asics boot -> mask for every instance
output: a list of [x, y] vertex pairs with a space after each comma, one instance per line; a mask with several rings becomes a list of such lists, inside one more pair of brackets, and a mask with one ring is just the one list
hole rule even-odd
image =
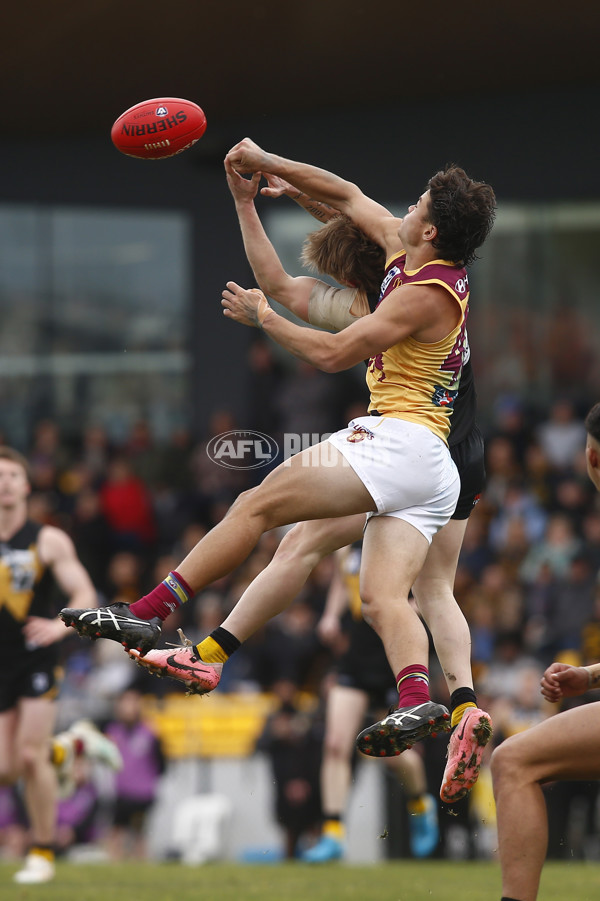
[[363, 753], [369, 756], [386, 757], [396, 756], [416, 743], [430, 736], [434, 736], [439, 732], [444, 732], [450, 730], [450, 714], [446, 707], [432, 701], [428, 701], [411, 707], [404, 707], [393, 710], [385, 718], [364, 730], [357, 736], [356, 747]]
[[119, 602], [108, 606], [86, 609], [77, 609], [65, 608], [61, 610], [59, 616], [67, 626], [71, 626], [81, 635], [92, 639], [103, 638], [120, 642], [128, 651], [135, 649], [143, 655], [155, 646], [161, 635], [161, 620], [157, 617], [147, 620], [141, 619], [130, 612], [128, 604]]

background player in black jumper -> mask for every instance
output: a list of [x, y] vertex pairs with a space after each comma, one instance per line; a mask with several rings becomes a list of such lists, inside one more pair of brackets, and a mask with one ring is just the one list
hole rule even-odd
[[[22, 778], [25, 805], [30, 824], [33, 844], [23, 867], [14, 877], [20, 883], [46, 882], [54, 876], [53, 851], [57, 796], [57, 765], [63, 761], [52, 757], [57, 691], [57, 642], [69, 634], [52, 608], [51, 583], [53, 577], [73, 607], [96, 604], [96, 593], [67, 533], [53, 526], [38, 524], [28, 519], [27, 499], [30, 492], [27, 460], [13, 449], [0, 446], [0, 781], [11, 784]], [[54, 749], [57, 754], [71, 752], [73, 742], [60, 741]]]

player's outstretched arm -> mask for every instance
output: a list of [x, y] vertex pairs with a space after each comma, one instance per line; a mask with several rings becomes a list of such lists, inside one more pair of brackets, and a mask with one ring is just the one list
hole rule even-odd
[[339, 211], [327, 204], [316, 200], [278, 176], [263, 172], [268, 184], [260, 189], [261, 195], [272, 198], [278, 198], [282, 196], [288, 197], [317, 220], [324, 223], [340, 215]]
[[245, 289], [230, 280], [222, 293], [222, 307], [225, 316], [246, 325], [260, 328], [274, 340], [292, 354], [324, 372], [337, 372], [350, 368], [382, 351], [418, 331], [419, 325], [439, 317], [440, 301], [445, 304], [447, 299], [436, 286], [409, 286], [402, 289], [407, 301], [402, 304], [394, 303], [394, 291], [380, 304], [375, 312], [361, 317], [335, 334], [298, 325], [277, 314], [269, 305], [263, 293], [257, 289]]
[[307, 164], [290, 160], [265, 151], [249, 138], [245, 138], [231, 149], [227, 155], [227, 159], [235, 170], [241, 173], [268, 172], [283, 178], [311, 197], [328, 204], [348, 216], [374, 241], [387, 250], [398, 242], [397, 229], [394, 225], [397, 221], [386, 208], [364, 195], [358, 186], [326, 170]]
[[316, 280], [308, 276], [292, 277], [286, 272], [275, 250], [264, 229], [254, 203], [261, 177], [261, 172], [254, 173], [250, 179], [243, 177], [225, 159], [225, 169], [227, 182], [234, 199], [246, 255], [259, 285], [263, 291], [304, 321], [308, 321], [308, 311], [311, 292]]

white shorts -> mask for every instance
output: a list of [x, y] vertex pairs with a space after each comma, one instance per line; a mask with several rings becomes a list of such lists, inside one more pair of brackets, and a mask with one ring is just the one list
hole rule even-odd
[[405, 520], [419, 530], [430, 543], [435, 533], [447, 523], [455, 510], [460, 488], [459, 474], [445, 443], [426, 427], [398, 418], [364, 416], [351, 421], [348, 427], [332, 434], [328, 439], [341, 453], [357, 474], [371, 495], [377, 507], [377, 515], [389, 515]]

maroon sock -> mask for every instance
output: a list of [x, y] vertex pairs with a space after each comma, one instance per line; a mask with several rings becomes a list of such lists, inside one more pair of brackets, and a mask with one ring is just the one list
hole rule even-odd
[[194, 592], [182, 577], [174, 570], [168, 577], [148, 594], [131, 604], [129, 610], [140, 619], [150, 619], [157, 616], [163, 621], [179, 606], [191, 598]]
[[396, 682], [399, 694], [398, 707], [407, 707], [426, 702], [430, 700], [429, 687], [429, 679], [428, 668], [422, 665], [416, 664], [405, 668], [396, 676]]

